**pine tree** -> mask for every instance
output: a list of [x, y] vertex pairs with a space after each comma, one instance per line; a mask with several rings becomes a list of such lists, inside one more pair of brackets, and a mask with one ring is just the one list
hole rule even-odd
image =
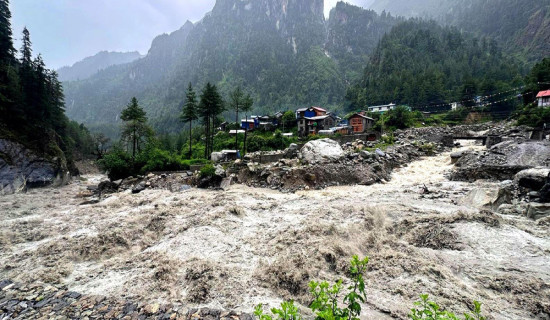
[[32, 65], [32, 43], [30, 39], [30, 33], [26, 27], [25, 27], [23, 31], [22, 45], [21, 52], [21, 62], [24, 68], [25, 67], [29, 67], [29, 69]]
[[192, 155], [192, 122], [198, 119], [198, 106], [197, 101], [196, 94], [192, 87], [190, 82], [188, 88], [186, 92], [186, 97], [182, 113], [180, 117], [182, 121], [189, 124], [189, 159]]
[[209, 158], [210, 155], [213, 150], [213, 143], [214, 131], [213, 129], [216, 123], [216, 119], [219, 114], [224, 111], [224, 102], [215, 85], [207, 83], [201, 95], [200, 106], [200, 113], [203, 123], [205, 126], [206, 139], [205, 154], [205, 158]]
[[[244, 95], [240, 87], [237, 87], [230, 95], [230, 105], [233, 110], [235, 110], [236, 118], [236, 123], [238, 129], [239, 127], [239, 109], [243, 109], [242, 108], [244, 104]], [[237, 129], [235, 136], [235, 150], [239, 150], [238, 139], [238, 131]]]
[[136, 152], [140, 150], [140, 144], [142, 139], [150, 133], [150, 129], [146, 123], [147, 121], [146, 112], [139, 106], [138, 101], [134, 96], [131, 101], [127, 106], [121, 113], [121, 118], [125, 123], [122, 133], [122, 137], [126, 140], [132, 144], [132, 159], [135, 160]]
[[11, 20], [11, 13], [9, 7], [9, 0], [0, 0], [0, 65], [4, 65], [13, 63], [15, 51], [13, 45], [12, 32], [10, 18]]
[[4, 121], [7, 123], [13, 123], [13, 119], [18, 117], [16, 109], [17, 91], [17, 81], [16, 77], [17, 73], [14, 65], [15, 59], [15, 50], [13, 46], [12, 32], [10, 20], [11, 18], [11, 13], [9, 9], [9, 0], [0, 0], [0, 112]]

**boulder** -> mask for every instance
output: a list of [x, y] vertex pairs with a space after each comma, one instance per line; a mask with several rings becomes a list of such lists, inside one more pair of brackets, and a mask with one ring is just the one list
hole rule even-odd
[[0, 139], [0, 194], [7, 194], [25, 190], [27, 188], [31, 188], [47, 186], [51, 185], [56, 186], [64, 184], [68, 182], [70, 176], [64, 156], [61, 153], [59, 156], [48, 159], [35, 153], [21, 144], [4, 139]]
[[534, 169], [529, 169], [521, 171], [515, 175], [515, 179], [516, 183], [520, 186], [532, 190], [538, 191], [542, 189], [546, 183], [548, 178], [550, 174], [550, 168], [532, 168]]
[[335, 161], [343, 157], [344, 152], [339, 143], [333, 140], [329, 139], [323, 139], [311, 141], [304, 145], [301, 151], [301, 156], [302, 160], [308, 163], [329, 162]]
[[550, 216], [550, 204], [544, 203], [531, 203], [527, 211], [527, 217], [534, 220], [538, 220], [545, 217]]
[[219, 162], [225, 159], [225, 155], [221, 152], [213, 152], [211, 155], [211, 160], [214, 162]]
[[454, 164], [462, 157], [464, 153], [462, 151], [459, 151], [451, 153], [450, 158], [451, 156], [451, 163]]
[[285, 158], [293, 158], [297, 157], [299, 151], [299, 147], [297, 144], [293, 143], [286, 149], [285, 149], [283, 153]]
[[132, 193], [136, 194], [141, 192], [147, 188], [147, 186], [145, 182], [143, 181], [141, 182], [132, 188]]
[[485, 187], [481, 187], [473, 189], [460, 200], [460, 204], [481, 209], [484, 208], [496, 210], [503, 204], [510, 204], [512, 199], [512, 194], [511, 190], [512, 186], [512, 181], [505, 181], [497, 188]]
[[215, 175], [221, 177], [225, 177], [226, 173], [225, 169], [220, 165], [217, 165], [215, 168]]
[[228, 177], [223, 179], [220, 185], [220, 188], [225, 191], [227, 191], [233, 183], [233, 179], [232, 177]]
[[384, 152], [380, 149], [376, 149], [375, 151], [378, 156], [382, 157], [386, 157], [386, 153]]

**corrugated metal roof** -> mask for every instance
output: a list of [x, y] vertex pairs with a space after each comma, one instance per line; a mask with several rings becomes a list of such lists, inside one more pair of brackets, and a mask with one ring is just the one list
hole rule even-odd
[[546, 97], [550, 96], [550, 90], [544, 90], [546, 91], [541, 91], [537, 94], [537, 98]]

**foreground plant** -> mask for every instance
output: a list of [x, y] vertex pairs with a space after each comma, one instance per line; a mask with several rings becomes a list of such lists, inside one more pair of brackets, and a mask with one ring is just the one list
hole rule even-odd
[[[350, 273], [352, 284], [347, 288], [348, 292], [343, 298], [344, 306], [339, 306], [339, 299], [344, 285], [341, 279], [331, 286], [326, 280], [320, 283], [313, 281], [309, 282], [310, 293], [313, 295], [314, 299], [309, 308], [316, 314], [316, 319], [333, 320], [358, 320], [361, 312], [361, 303], [366, 302], [365, 285], [363, 277], [368, 263], [368, 257], [361, 259], [355, 254], [351, 260]], [[296, 320], [301, 319], [298, 310], [293, 301], [282, 302], [280, 309], [276, 308], [270, 310], [276, 318], [280, 320]], [[256, 306], [254, 314], [261, 320], [270, 320], [275, 319], [271, 316], [264, 314], [262, 305]]]
[[[309, 308], [316, 314], [315, 320], [360, 320], [361, 309], [361, 303], [366, 303], [366, 298], [364, 277], [369, 259], [368, 256], [361, 260], [355, 255], [352, 257], [350, 269], [351, 285], [347, 288], [348, 292], [343, 298], [343, 306], [339, 305], [343, 287], [343, 281], [339, 280], [331, 286], [327, 281], [318, 282], [312, 281], [309, 284], [310, 292], [314, 298]], [[416, 308], [413, 308], [408, 316], [412, 320], [461, 320], [455, 314], [443, 310], [437, 303], [430, 301], [428, 294], [420, 295], [421, 300], [415, 303]], [[261, 320], [301, 320], [302, 318], [297, 308], [292, 300], [281, 303], [281, 308], [271, 308], [272, 316], [264, 314], [263, 308], [261, 304], [256, 306], [254, 314]], [[463, 320], [487, 320], [481, 313], [481, 303], [477, 301], [473, 301], [473, 314], [464, 314]]]
[[365, 285], [363, 277], [368, 263], [368, 256], [361, 260], [355, 254], [351, 261], [350, 273], [352, 284], [348, 287], [348, 291], [343, 300], [345, 307], [341, 308], [337, 303], [343, 287], [342, 280], [337, 281], [332, 287], [325, 281], [319, 283], [311, 281], [309, 285], [311, 294], [315, 297], [310, 306], [311, 310], [316, 313], [317, 319], [354, 320], [358, 319], [361, 312], [361, 303], [366, 302]]
[[272, 319], [281, 320], [301, 320], [302, 318], [299, 313], [298, 308], [294, 305], [294, 301], [290, 300], [291, 301], [286, 301], [281, 303], [281, 309], [276, 308], [272, 308], [271, 311], [275, 317], [265, 314], [264, 315], [263, 306], [260, 304], [256, 306], [254, 314], [258, 317], [259, 320], [274, 320]]
[[[411, 314], [409, 314], [409, 318], [413, 320], [459, 320], [459, 318], [454, 314], [450, 312], [441, 310], [441, 307], [437, 303], [428, 300], [429, 296], [426, 294], [420, 295], [421, 300], [414, 304], [419, 308], [414, 308], [411, 310]], [[464, 320], [486, 320], [486, 318], [481, 315], [481, 303], [474, 300], [474, 307], [473, 314], [464, 314]]]

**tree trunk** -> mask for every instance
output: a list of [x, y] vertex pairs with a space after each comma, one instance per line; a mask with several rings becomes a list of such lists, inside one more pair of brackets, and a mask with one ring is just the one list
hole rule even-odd
[[238, 108], [237, 106], [236, 113], [236, 120], [237, 128], [235, 134], [236, 135], [235, 142], [235, 150], [238, 150], [238, 132], [239, 130], [238, 127], [239, 129], [238, 122], [239, 124], [238, 119]]
[[137, 141], [136, 136], [136, 126], [134, 123], [133, 130], [133, 150], [132, 157], [134, 161], [135, 159], [135, 154]]
[[190, 121], [189, 124], [190, 129], [189, 130], [190, 135], [189, 136], [189, 159], [193, 158], [192, 157], [192, 121]]
[[[243, 149], [243, 154], [240, 156], [242, 157], [246, 154], [247, 150], [247, 138], [248, 128], [249, 127], [245, 128], [245, 133]], [[248, 117], [246, 113], [245, 120], [248, 127]]]

